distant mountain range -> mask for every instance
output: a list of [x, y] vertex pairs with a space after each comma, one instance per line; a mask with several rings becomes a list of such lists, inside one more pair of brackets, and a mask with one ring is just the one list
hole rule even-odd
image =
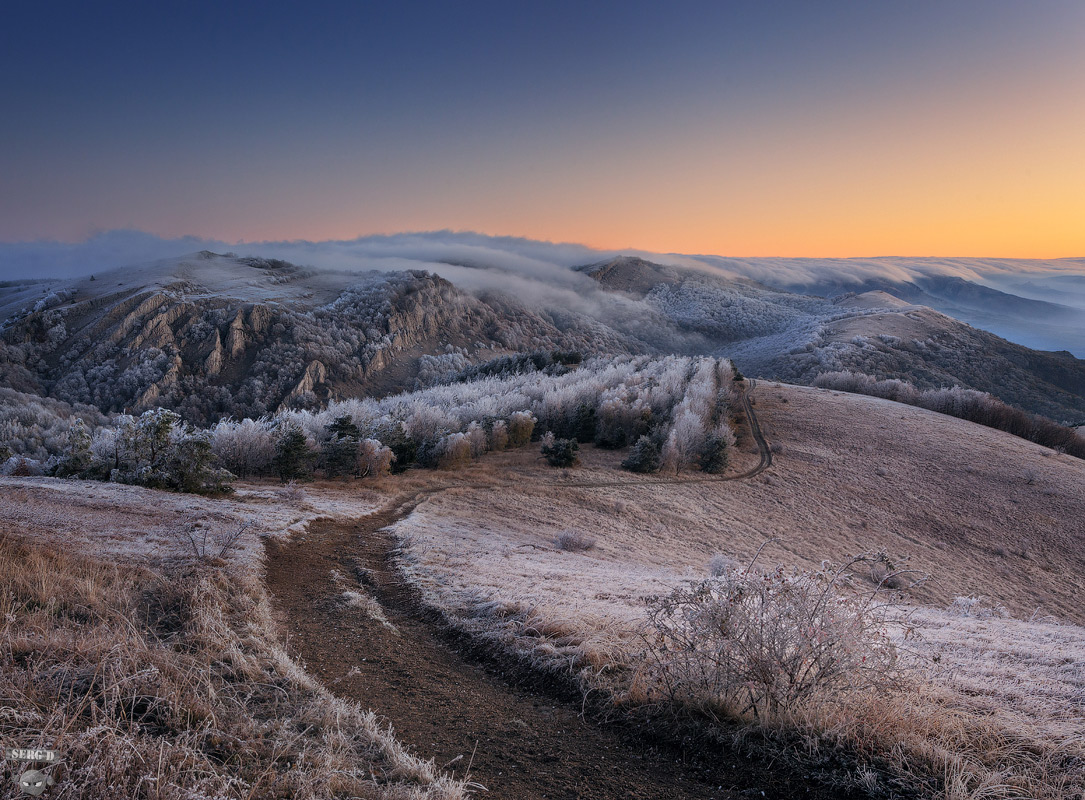
[[193, 237], [166, 240], [138, 231], [108, 231], [78, 243], [46, 242], [0, 243], [0, 279], [73, 278], [126, 265], [139, 266], [163, 257], [205, 250], [225, 253], [230, 251], [322, 269], [354, 272], [420, 270], [435, 272], [465, 290], [496, 289], [531, 298], [566, 293], [569, 308], [586, 289], [570, 275], [574, 267], [631, 255], [653, 263], [702, 272], [734, 280], [746, 279], [783, 291], [826, 296], [882, 290], [909, 302], [928, 306], [1030, 348], [1053, 351], [1064, 350], [1085, 358], [1085, 258], [1040, 260], [983, 258], [732, 258], [710, 255], [659, 254], [634, 251], [600, 251], [578, 245], [450, 231], [369, 236], [351, 240], [258, 242], [235, 244]]
[[708, 353], [731, 357], [745, 373], [807, 384], [823, 372], [846, 370], [908, 380], [923, 388], [956, 385], [987, 391], [1011, 403], [1065, 422], [1085, 419], [1085, 362], [1066, 352], [1042, 352], [1012, 343], [931, 308], [936, 304], [1024, 319], [1073, 318], [1077, 310], [1047, 300], [1017, 296], [954, 276], [913, 276], [908, 280], [833, 281], [792, 291], [688, 258], [662, 263], [633, 255], [555, 265], [534, 254], [500, 258], [492, 250], [464, 245], [442, 258], [440, 248], [426, 250], [427, 270], [409, 269], [420, 260], [382, 255], [384, 270], [362, 272], [298, 266], [281, 260], [204, 252], [65, 280], [9, 281], [0, 287], [0, 386], [108, 411], [138, 411], [158, 404], [174, 408], [200, 424], [225, 416], [259, 416], [284, 406], [315, 406], [337, 397], [386, 394], [448, 379], [470, 366], [508, 353], [541, 350], [575, 350], [584, 353]]

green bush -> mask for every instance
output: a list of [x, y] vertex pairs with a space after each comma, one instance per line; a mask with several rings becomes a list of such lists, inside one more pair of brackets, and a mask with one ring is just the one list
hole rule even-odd
[[295, 427], [289, 427], [284, 432], [276, 444], [276, 452], [273, 463], [277, 473], [284, 484], [291, 480], [311, 480], [313, 471], [313, 455], [309, 448], [305, 435], [301, 430]]
[[621, 464], [622, 468], [639, 473], [654, 473], [660, 470], [662, 463], [660, 446], [651, 438], [645, 435], [640, 437], [632, 449], [631, 453]]
[[542, 446], [541, 451], [550, 466], [557, 467], [573, 467], [579, 463], [579, 444], [573, 439], [559, 439], [547, 437]]
[[729, 461], [729, 445], [726, 439], [716, 434], [711, 434], [706, 438], [701, 457], [701, 469], [705, 472], [712, 474], [719, 474], [726, 471]]
[[351, 415], [345, 415], [324, 426], [329, 435], [322, 447], [325, 476], [331, 478], [340, 476], [359, 475], [361, 466], [360, 462], [359, 443], [361, 435], [360, 429], [354, 424]]

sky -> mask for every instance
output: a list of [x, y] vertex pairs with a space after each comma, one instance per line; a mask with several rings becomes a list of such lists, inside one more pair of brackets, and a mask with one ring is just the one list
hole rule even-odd
[[343, 239], [403, 231], [457, 230], [621, 249], [750, 257], [965, 256], [1053, 258], [1085, 255], [1085, 2], [1078, 0], [983, 0], [691, 2], [307, 2], [42, 2], [7, 4], [0, 41], [0, 242], [79, 241], [119, 228], [171, 239], [192, 236], [229, 242]]

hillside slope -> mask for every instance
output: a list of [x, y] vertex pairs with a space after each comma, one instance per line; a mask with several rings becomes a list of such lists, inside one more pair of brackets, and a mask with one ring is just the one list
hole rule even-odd
[[592, 354], [662, 353], [707, 354], [731, 358], [744, 373], [809, 384], [822, 372], [848, 370], [906, 380], [924, 389], [958, 385], [991, 393], [1012, 404], [1063, 422], [1085, 420], [1085, 362], [1068, 354], [1030, 350], [926, 308], [878, 291], [832, 299], [776, 290], [748, 278], [728, 277], [716, 270], [621, 257], [530, 281], [495, 269], [459, 264], [453, 273], [470, 291], [434, 274], [417, 270], [354, 272], [308, 269], [279, 261], [205, 253], [110, 271], [73, 281], [0, 284], [0, 386], [112, 412], [138, 412], [158, 404], [177, 409], [192, 422], [204, 424], [225, 416], [256, 417], [283, 408], [316, 407], [334, 398], [386, 394], [445, 379], [468, 366], [511, 352], [564, 350]]
[[[905, 296], [889, 294], [895, 285], [882, 281], [858, 295], [845, 294], [832, 300], [773, 289], [748, 279], [735, 279], [687, 268], [658, 265], [639, 258], [622, 257], [580, 268], [609, 290], [636, 296], [680, 328], [702, 334], [716, 354], [731, 358], [747, 373], [798, 383], [809, 383], [823, 371], [848, 370], [909, 381], [924, 389], [957, 385], [988, 392], [1013, 405], [1065, 422], [1085, 418], [1085, 362], [1066, 352], [1043, 352], [1024, 347], [916, 303], [928, 297], [921, 292]], [[1067, 308], [1059, 312], [1074, 315], [1078, 312]]]
[[204, 423], [229, 415], [255, 417], [284, 407], [311, 407], [335, 398], [413, 388], [421, 355], [436, 354], [451, 366], [467, 365], [466, 353], [481, 361], [507, 351], [601, 349], [614, 354], [647, 350], [646, 345], [579, 314], [534, 312], [508, 296], [467, 294], [435, 275], [418, 272], [353, 274], [306, 270], [285, 263], [203, 254], [158, 263], [147, 269], [127, 269], [56, 285], [31, 307], [21, 306], [25, 294], [20, 287], [0, 287], [0, 298], [12, 296], [0, 346], [0, 383], [17, 390], [95, 406], [105, 411], [138, 411], [158, 405], [176, 408], [193, 422]]

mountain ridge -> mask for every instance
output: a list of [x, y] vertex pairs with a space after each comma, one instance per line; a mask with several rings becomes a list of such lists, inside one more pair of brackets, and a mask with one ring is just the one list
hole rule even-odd
[[1061, 421], [1085, 417], [1085, 363], [1069, 354], [1029, 350], [925, 307], [873, 292], [830, 299], [776, 289], [752, 279], [627, 256], [567, 268], [551, 294], [533, 293], [532, 285], [481, 263], [471, 270], [488, 281], [469, 290], [425, 270], [350, 272], [298, 266], [281, 260], [206, 252], [103, 272], [76, 280], [0, 287], [0, 312], [7, 316], [0, 333], [0, 386], [115, 412], [165, 405], [202, 424], [219, 416], [258, 416], [286, 406], [310, 407], [348, 396], [385, 394], [415, 387], [501, 355], [536, 350], [580, 351], [586, 354], [699, 353], [732, 358], [747, 373], [807, 384], [823, 372], [849, 370], [912, 381], [921, 388], [958, 385], [990, 392], [1007, 402]]

